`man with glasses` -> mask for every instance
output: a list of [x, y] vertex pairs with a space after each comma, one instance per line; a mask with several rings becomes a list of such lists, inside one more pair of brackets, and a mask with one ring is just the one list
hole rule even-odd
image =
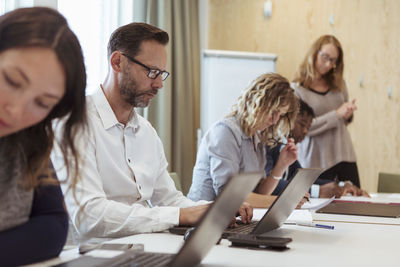
[[[89, 128], [86, 135], [80, 139], [83, 158], [81, 181], [77, 184], [75, 192], [66, 192], [66, 203], [73, 223], [78, 232], [85, 237], [115, 237], [164, 230], [176, 225], [194, 225], [208, 207], [208, 202], [203, 201], [195, 202], [188, 199], [176, 188], [167, 171], [167, 163], [160, 138], [149, 122], [135, 112], [134, 107], [147, 107], [150, 101], [163, 86], [163, 82], [170, 74], [166, 71], [167, 59], [166, 46], [169, 40], [168, 33], [145, 23], [131, 23], [117, 29], [111, 36], [108, 46], [108, 57], [109, 67], [107, 76], [94, 94], [87, 97], [88, 106]], [[66, 178], [57, 151], [53, 151], [52, 159], [60, 176]], [[244, 205], [239, 211], [245, 220], [251, 220], [251, 209]]]
[[[368, 196], [368, 194], [363, 190], [354, 185], [350, 181], [339, 183], [330, 180], [318, 178], [310, 191], [311, 197], [329, 198], [333, 196], [338, 197], [348, 194]], [[299, 101], [299, 111], [295, 122], [294, 127], [291, 131], [290, 136], [296, 144], [300, 143], [306, 136], [311, 125], [313, 118], [315, 117], [313, 109], [301, 99]], [[297, 160], [287, 166], [287, 169], [283, 176], [285, 176], [279, 182], [272, 194], [275, 195], [279, 195], [294, 176], [298, 168], [302, 168], [300, 164]], [[276, 146], [271, 148], [267, 147], [267, 164], [265, 168], [266, 173], [269, 174], [276, 165], [278, 161], [283, 144], [278, 141], [275, 141]]]

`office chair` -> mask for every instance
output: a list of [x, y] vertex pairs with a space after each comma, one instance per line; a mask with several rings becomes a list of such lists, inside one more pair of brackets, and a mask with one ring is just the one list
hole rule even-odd
[[376, 191], [383, 193], [400, 193], [400, 174], [393, 174], [380, 172], [378, 178], [378, 190]]

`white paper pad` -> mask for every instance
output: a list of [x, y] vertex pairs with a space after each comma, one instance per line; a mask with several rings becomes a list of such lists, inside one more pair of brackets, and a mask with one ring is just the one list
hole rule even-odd
[[310, 202], [306, 202], [301, 208], [301, 209], [312, 210], [316, 210], [326, 206], [327, 205], [332, 202], [335, 198], [334, 196], [331, 198], [312, 198], [311, 197]]
[[[312, 216], [309, 210], [297, 209], [292, 212], [288, 218], [285, 223], [291, 224], [300, 223], [307, 223], [312, 222]], [[256, 221], [260, 221], [268, 209], [254, 209], [253, 212], [253, 220]]]

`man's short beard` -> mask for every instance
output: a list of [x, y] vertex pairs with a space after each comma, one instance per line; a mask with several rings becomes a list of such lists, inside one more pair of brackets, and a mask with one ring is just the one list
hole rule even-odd
[[138, 107], [143, 108], [148, 106], [150, 100], [147, 100], [147, 102], [143, 99], [145, 95], [149, 94], [156, 95], [159, 91], [155, 88], [150, 88], [149, 90], [143, 91], [138, 91], [139, 86], [135, 79], [130, 75], [129, 70], [128, 68], [124, 73], [123, 77], [120, 81], [119, 88], [120, 94], [127, 104], [128, 103], [134, 107]]
[[139, 98], [137, 96], [137, 89], [138, 87], [136, 81], [130, 76], [129, 72], [129, 68], [125, 70], [122, 80], [120, 81], [119, 90], [122, 97], [125, 101], [134, 107], [144, 107], [148, 106], [146, 104], [141, 102]]

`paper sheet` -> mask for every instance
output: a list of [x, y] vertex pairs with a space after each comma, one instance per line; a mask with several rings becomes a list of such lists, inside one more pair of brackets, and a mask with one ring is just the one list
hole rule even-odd
[[335, 198], [334, 196], [331, 198], [327, 198], [329, 199], [323, 198], [312, 198], [311, 197], [310, 202], [306, 202], [301, 208], [301, 209], [312, 210], [316, 210], [321, 208], [327, 205], [332, 202]]
[[[286, 223], [290, 224], [301, 223], [305, 223], [312, 222], [312, 216], [309, 210], [297, 209], [293, 211], [285, 222]], [[262, 218], [268, 209], [254, 209], [253, 212], [253, 220], [258, 221]]]

